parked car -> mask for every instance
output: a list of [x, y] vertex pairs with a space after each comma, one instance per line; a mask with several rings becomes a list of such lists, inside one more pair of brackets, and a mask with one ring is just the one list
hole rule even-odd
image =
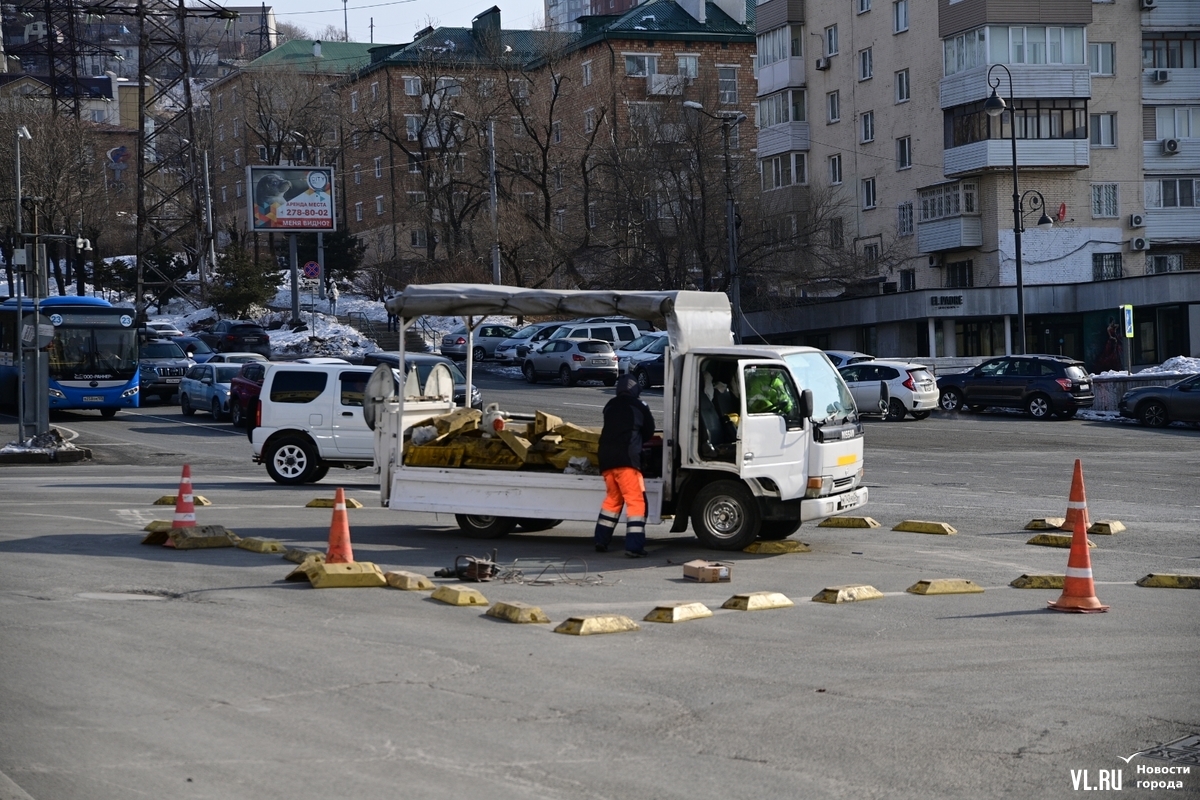
[[831, 360], [835, 367], [839, 367], [864, 361], [874, 360], [874, 356], [864, 353], [853, 351], [825, 350], [825, 354]]
[[225, 353], [214, 353], [209, 360], [212, 363], [235, 363], [239, 364], [246, 363], [250, 361], [269, 361], [267, 357], [259, 353], [249, 352], [229, 352]]
[[205, 410], [210, 412], [214, 420], [222, 420], [231, 414], [231, 382], [241, 369], [241, 365], [204, 363], [195, 365], [189, 369], [179, 386], [179, 399], [182, 415], [191, 416], [198, 410]]
[[550, 337], [551, 341], [561, 339], [593, 339], [609, 342], [615, 347], [625, 342], [632, 342], [641, 335], [642, 331], [630, 322], [614, 321], [607, 322], [599, 321], [588, 323], [575, 323], [564, 325], [553, 333]]
[[173, 323], [163, 320], [152, 320], [145, 323], [143, 327], [147, 330], [150, 336], [154, 338], [168, 338], [185, 336]]
[[256, 408], [266, 370], [269, 362], [263, 361], [248, 361], [240, 365], [238, 373], [230, 380], [230, 397], [229, 410], [232, 422], [235, 427], [245, 427], [252, 428], [256, 413]]
[[241, 320], [219, 320], [210, 331], [197, 334], [217, 353], [227, 352], [254, 352], [270, 359], [271, 351], [269, 338], [266, 331], [258, 324]]
[[1122, 416], [1138, 419], [1144, 426], [1163, 427], [1174, 421], [1200, 423], [1200, 374], [1164, 387], [1159, 386], [1139, 387], [1126, 392], [1120, 400], [1119, 411]]
[[601, 380], [607, 386], [615, 385], [617, 377], [617, 358], [609, 342], [598, 340], [552, 339], [535, 351], [531, 351], [523, 363], [522, 371], [527, 381], [532, 384], [544, 377], [557, 377], [564, 386], [572, 386], [580, 380]]
[[140, 395], [143, 399], [150, 395], [155, 395], [161, 400], [169, 400], [175, 393], [186, 372], [195, 363], [187, 357], [183, 349], [176, 343], [167, 339], [154, 339], [139, 345], [139, 373]]
[[187, 356], [197, 363], [206, 363], [214, 358], [217, 354], [200, 338], [191, 336], [175, 336], [170, 339], [180, 346], [184, 351]]
[[629, 371], [632, 356], [646, 348], [658, 339], [667, 335], [665, 332], [650, 332], [642, 335], [618, 348], [616, 352], [618, 359], [618, 370], [621, 375]]
[[546, 322], [527, 325], [497, 345], [492, 356], [499, 362], [506, 364], [520, 364], [534, 346], [548, 339], [552, 334], [566, 323], [560, 322]]
[[642, 350], [633, 354], [630, 358], [628, 369], [629, 373], [637, 380], [640, 386], [644, 389], [662, 385], [665, 378], [665, 352], [669, 342], [669, 337], [664, 333], [658, 337]]
[[994, 358], [965, 373], [938, 376], [937, 383], [940, 394], [940, 407], [946, 411], [959, 411], [965, 407], [972, 411], [981, 411], [989, 406], [1023, 409], [1036, 419], [1047, 419], [1054, 414], [1066, 419], [1073, 417], [1078, 409], [1092, 407], [1094, 398], [1090, 377], [1082, 362], [1064, 356], [1050, 355], [1026, 355]]
[[[466, 377], [455, 363], [450, 359], [432, 354], [406, 353], [405, 362], [409, 369], [416, 367], [420, 384], [424, 385], [435, 364], [445, 364], [450, 371], [454, 381], [454, 401], [457, 406], [463, 407], [465, 397]], [[399, 369], [399, 353], [375, 351], [365, 355], [362, 362], [366, 366], [376, 366], [387, 363], [395, 369]], [[471, 407], [483, 410], [482, 396], [478, 388], [472, 385], [471, 398]]]
[[[909, 414], [919, 421], [925, 419], [938, 407], [939, 393], [935, 379], [926, 366], [920, 364], [898, 361], [873, 360], [855, 363], [839, 368], [839, 372], [850, 390], [861, 414], [882, 414], [887, 421], [899, 421]], [[879, 406], [882, 383], [887, 383], [890, 400], [888, 409], [882, 412]]]
[[[474, 361], [478, 362], [493, 356], [496, 348], [501, 342], [512, 337], [518, 331], [510, 326], [485, 324], [477, 328], [474, 334], [471, 354]], [[467, 328], [460, 327], [443, 337], [441, 344], [441, 354], [452, 359], [465, 360], [467, 356]]]
[[653, 325], [649, 320], [633, 319], [628, 317], [618, 316], [604, 316], [602, 317], [590, 317], [577, 320], [577, 322], [591, 323], [600, 322], [623, 322], [631, 324], [639, 330], [645, 332], [652, 332], [656, 330]]

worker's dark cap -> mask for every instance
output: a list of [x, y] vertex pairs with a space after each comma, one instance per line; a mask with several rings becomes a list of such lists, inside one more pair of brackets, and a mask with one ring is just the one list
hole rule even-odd
[[616, 394], [620, 395], [623, 394], [637, 398], [640, 394], [641, 388], [637, 380], [632, 375], [626, 374], [619, 377], [616, 384]]

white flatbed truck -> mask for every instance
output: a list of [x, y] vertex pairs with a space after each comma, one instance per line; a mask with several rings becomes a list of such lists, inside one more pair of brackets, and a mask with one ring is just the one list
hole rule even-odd
[[[672, 532], [682, 532], [690, 520], [695, 534], [708, 547], [721, 550], [741, 549], [758, 539], [784, 539], [806, 522], [861, 508], [869, 500], [863, 477], [863, 430], [852, 396], [833, 365], [821, 351], [806, 347], [730, 344], [730, 305], [724, 294], [692, 291], [652, 292], [529, 290], [502, 286], [445, 284], [412, 286], [387, 301], [388, 310], [400, 318], [402, 331], [421, 315], [463, 316], [469, 331], [487, 315], [623, 316], [649, 320], [667, 329], [670, 341], [665, 360], [661, 455], [646, 464], [647, 522], [654, 525], [673, 517]], [[483, 539], [505, 535], [519, 525], [527, 531], [549, 528], [564, 520], [594, 521], [606, 492], [603, 477], [542, 471], [512, 471], [403, 465], [402, 397], [376, 396], [367, 398], [375, 436], [375, 470], [379, 476], [382, 505], [395, 510], [453, 514], [466, 534]], [[756, 388], [770, 383], [784, 400], [766, 409]]]

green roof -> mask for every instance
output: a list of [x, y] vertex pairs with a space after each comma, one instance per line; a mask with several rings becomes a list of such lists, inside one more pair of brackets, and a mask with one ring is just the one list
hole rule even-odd
[[247, 70], [266, 67], [294, 66], [297, 71], [325, 73], [337, 75], [349, 73], [371, 62], [370, 49], [389, 45], [347, 42], [321, 41], [321, 58], [315, 58], [313, 54], [314, 40], [291, 40], [275, 48], [246, 65]]
[[755, 36], [755, 0], [746, 1], [747, 20], [745, 24], [738, 23], [712, 2], [706, 2], [705, 23], [701, 24], [686, 11], [674, 0], [651, 0], [627, 11], [615, 20], [604, 25], [603, 30], [609, 38], [663, 38], [663, 34], [672, 35], [687, 34], [689, 38], [703, 38], [707, 36]]

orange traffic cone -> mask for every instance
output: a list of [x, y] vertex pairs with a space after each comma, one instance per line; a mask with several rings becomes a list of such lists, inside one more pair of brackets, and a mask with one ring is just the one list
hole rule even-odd
[[330, 530], [328, 548], [325, 560], [327, 564], [346, 563], [354, 563], [354, 558], [351, 546], [348, 520], [343, 487], [336, 488], [334, 507]]
[[[1064, 583], [1064, 591], [1058, 600], [1049, 604], [1050, 608], [1064, 612], [1087, 613], [1096, 613], [1108, 611], [1109, 607], [1101, 604], [1095, 594], [1086, 529], [1086, 521], [1082, 515], [1076, 517]], [[1077, 461], [1077, 470], [1078, 484], [1082, 490], [1082, 478]]]
[[1059, 526], [1061, 530], [1074, 531], [1076, 520], [1081, 518], [1085, 532], [1091, 526], [1086, 501], [1081, 461], [1076, 459], [1067, 510], [1064, 522]]
[[[172, 524], [172, 529], [183, 528], [192, 528], [196, 526], [193, 490], [191, 480], [190, 465], [184, 464], [182, 470], [182, 474], [177, 492], [175, 509]], [[168, 537], [162, 544], [167, 547], [174, 547], [174, 543]]]

